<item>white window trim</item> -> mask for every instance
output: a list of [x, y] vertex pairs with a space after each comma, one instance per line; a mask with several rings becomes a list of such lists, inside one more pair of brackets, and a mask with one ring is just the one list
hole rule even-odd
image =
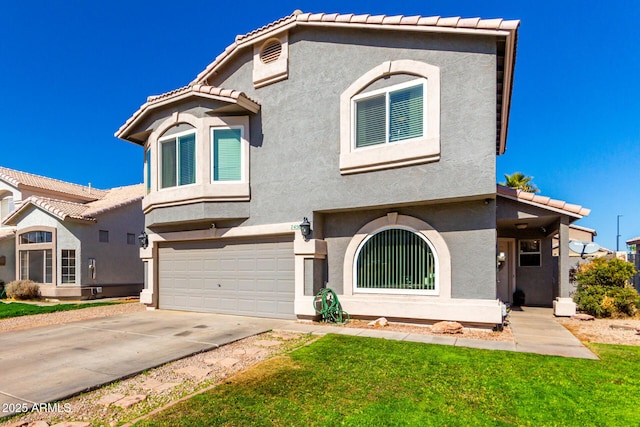
[[[542, 239], [518, 239], [518, 267], [527, 268], [540, 268], [542, 265]], [[538, 245], [539, 249], [537, 252], [523, 252], [522, 253], [520, 243], [524, 241], [539, 241]], [[526, 266], [521, 265], [521, 255], [539, 255], [539, 260], [540, 260], [538, 265], [524, 265]]]
[[[433, 162], [440, 160], [440, 68], [423, 62], [411, 60], [386, 61], [370, 70], [359, 78], [340, 95], [340, 174], [351, 174]], [[355, 149], [354, 126], [352, 114], [352, 100], [364, 91], [374, 82], [385, 77], [397, 74], [411, 75], [428, 80], [423, 95], [426, 103], [424, 129], [423, 137], [414, 139], [376, 145]]]
[[[180, 132], [163, 137], [158, 139], [158, 175], [159, 179], [158, 184], [158, 190], [161, 191], [169, 189], [189, 187], [197, 184], [197, 169], [198, 163], [197, 159], [198, 155], [198, 138], [196, 129], [192, 129]], [[179, 149], [178, 138], [184, 136], [193, 134], [195, 139], [194, 156], [194, 170], [196, 174], [196, 178], [194, 183], [180, 185], [179, 182], [180, 169], [179, 154]], [[172, 140], [176, 141], [176, 150], [175, 154], [176, 162], [176, 185], [167, 187], [162, 187], [163, 170], [162, 166], [163, 156], [162, 144]]]
[[[360, 94], [352, 98], [351, 107], [351, 150], [363, 150], [374, 149], [387, 144], [404, 144], [412, 141], [424, 139], [424, 135], [428, 134], [428, 105], [427, 101], [428, 85], [427, 79], [420, 78], [406, 82]], [[421, 84], [423, 88], [423, 136], [390, 142], [389, 140], [390, 124], [389, 97], [390, 93], [409, 88], [420, 86]], [[356, 147], [356, 104], [360, 101], [372, 98], [380, 95], [385, 93], [385, 142], [380, 144], [371, 145], [363, 147]]]
[[[210, 174], [211, 180], [210, 182], [215, 185], [230, 185], [242, 183], [247, 183], [247, 171], [246, 165], [248, 152], [248, 142], [245, 138], [245, 127], [240, 125], [235, 126], [212, 126], [210, 130], [210, 145], [211, 167]], [[214, 145], [215, 143], [214, 134], [216, 130], [224, 130], [226, 129], [240, 129], [241, 132], [240, 137], [240, 141], [241, 145], [240, 152], [241, 157], [240, 161], [241, 175], [241, 179], [232, 181], [230, 180], [224, 181], [214, 180], [215, 161], [214, 163], [215, 151]]]
[[[439, 261], [437, 252], [431, 242], [420, 232], [409, 227], [394, 225], [396, 226], [389, 226], [378, 229], [374, 232], [369, 234], [360, 244], [356, 250], [353, 265], [353, 294], [388, 294], [411, 295], [439, 295]], [[426, 242], [434, 257], [434, 271], [435, 277], [433, 290], [390, 289], [392, 288], [378, 289], [358, 288], [357, 284], [358, 280], [357, 273], [357, 260], [362, 249], [370, 239], [377, 234], [386, 230], [392, 229], [401, 229], [412, 233], [416, 235]]]

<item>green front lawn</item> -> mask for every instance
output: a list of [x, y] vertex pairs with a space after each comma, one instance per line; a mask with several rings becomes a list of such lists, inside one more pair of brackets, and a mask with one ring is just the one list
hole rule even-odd
[[113, 302], [71, 304], [61, 304], [46, 306], [40, 306], [32, 304], [13, 302], [11, 303], [0, 303], [0, 319], [29, 315], [48, 313], [73, 310], [96, 306], [105, 305], [118, 304]]
[[135, 425], [140, 426], [305, 426], [314, 425], [471, 426], [607, 426], [640, 425], [640, 347], [628, 346], [594, 345], [593, 350], [601, 357], [600, 361], [573, 359], [511, 352], [493, 351], [337, 335], [329, 335], [286, 356], [272, 359], [233, 378], [218, 387], [180, 403]]

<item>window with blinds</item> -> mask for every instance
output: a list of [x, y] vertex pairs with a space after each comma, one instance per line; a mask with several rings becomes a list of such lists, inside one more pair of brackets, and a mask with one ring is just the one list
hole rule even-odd
[[213, 159], [212, 163], [213, 167], [212, 181], [242, 181], [242, 128], [220, 128], [218, 129], [213, 129]]
[[367, 93], [354, 97], [355, 147], [357, 148], [418, 138], [424, 136], [425, 116], [425, 102], [424, 91], [425, 79], [420, 79], [418, 84], [414, 81]]
[[[165, 188], [186, 185], [195, 183], [195, 169], [196, 165], [195, 158], [195, 132], [190, 132], [186, 134], [181, 134], [160, 140], [161, 168], [161, 188]], [[146, 177], [150, 180], [150, 176]]]
[[396, 228], [383, 230], [371, 236], [364, 241], [357, 254], [355, 270], [356, 276], [356, 291], [373, 292], [410, 292], [435, 294], [437, 290], [436, 285], [436, 266], [434, 253], [427, 240], [420, 235], [410, 230]]

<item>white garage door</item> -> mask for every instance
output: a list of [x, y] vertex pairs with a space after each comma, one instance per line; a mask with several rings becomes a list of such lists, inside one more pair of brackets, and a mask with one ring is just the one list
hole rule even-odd
[[267, 238], [258, 240], [210, 241], [173, 243], [159, 248], [158, 266], [159, 280], [159, 308], [167, 309], [279, 318], [294, 318], [294, 257], [292, 240]]

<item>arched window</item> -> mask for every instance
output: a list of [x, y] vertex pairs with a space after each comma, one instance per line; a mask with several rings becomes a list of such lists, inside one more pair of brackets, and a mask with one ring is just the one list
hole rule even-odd
[[434, 295], [438, 293], [437, 268], [437, 261], [436, 254], [431, 244], [422, 234], [403, 228], [394, 227], [383, 229], [367, 237], [359, 247], [356, 256], [356, 262], [354, 266], [355, 292], [382, 293], [413, 293]]

